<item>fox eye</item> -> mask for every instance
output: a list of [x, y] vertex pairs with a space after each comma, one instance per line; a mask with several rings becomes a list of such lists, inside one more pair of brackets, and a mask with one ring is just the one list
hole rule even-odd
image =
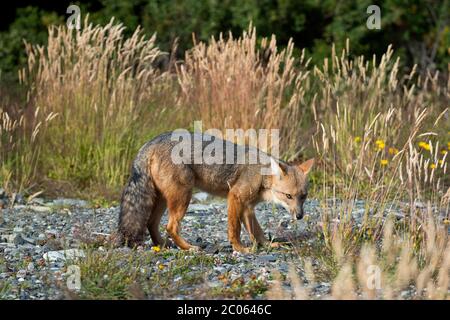
[[286, 196], [288, 199], [292, 199], [292, 195], [290, 194], [286, 194]]

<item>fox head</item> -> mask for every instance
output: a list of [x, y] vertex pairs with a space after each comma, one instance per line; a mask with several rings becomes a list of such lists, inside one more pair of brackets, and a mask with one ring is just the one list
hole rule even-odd
[[303, 205], [307, 197], [308, 191], [308, 175], [314, 163], [314, 159], [308, 160], [297, 166], [291, 166], [281, 162], [279, 162], [271, 158], [272, 182], [270, 191], [272, 201], [281, 205], [292, 214], [292, 216], [299, 220], [302, 219], [304, 214]]

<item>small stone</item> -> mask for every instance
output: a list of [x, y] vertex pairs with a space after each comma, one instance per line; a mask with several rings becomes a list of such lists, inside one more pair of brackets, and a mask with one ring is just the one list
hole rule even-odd
[[51, 208], [50, 208], [46, 206], [31, 205], [33, 206], [29, 206], [29, 209], [33, 211], [44, 213], [49, 212], [51, 212]]
[[45, 234], [48, 236], [53, 237], [57, 237], [58, 235], [58, 231], [54, 229], [49, 229], [45, 231]]
[[22, 245], [26, 243], [26, 242], [21, 235], [22, 234], [18, 234], [14, 236], [13, 243], [16, 245]]
[[38, 241], [44, 241], [48, 238], [44, 235], [46, 234], [40, 233], [39, 233], [38, 237]]
[[29, 237], [22, 236], [22, 238], [26, 243], [34, 245], [36, 242], [33, 238], [29, 238]]
[[283, 228], [286, 228], [290, 226], [290, 221], [288, 220], [282, 220], [281, 222], [280, 220], [279, 226]]
[[221, 274], [226, 272], [227, 270], [227, 269], [221, 266], [216, 266], [212, 269], [218, 274]]
[[23, 228], [19, 227], [15, 227], [13, 230], [13, 233], [18, 234], [22, 233], [23, 232]]
[[88, 206], [88, 202], [84, 200], [59, 198], [61, 199], [57, 199], [52, 202], [54, 206], [73, 207], [86, 207]]
[[32, 262], [30, 262], [27, 267], [27, 271], [29, 272], [33, 272], [35, 269], [34, 263]]
[[21, 204], [21, 205], [25, 204], [25, 200], [22, 194], [21, 193], [17, 193], [16, 195], [15, 193], [15, 198], [13, 194], [14, 202], [16, 204]]
[[25, 270], [20, 270], [16, 273], [16, 277], [18, 278], [22, 278], [26, 277], [27, 271]]
[[187, 211], [190, 212], [207, 211], [209, 211], [211, 209], [210, 206], [203, 204], [190, 204]]
[[260, 255], [262, 256], [258, 256], [258, 260], [262, 262], [274, 262], [278, 259], [275, 256], [271, 255]]
[[193, 194], [192, 198], [197, 201], [199, 202], [203, 202], [207, 200], [209, 198], [209, 194], [205, 192], [201, 192]]
[[66, 261], [67, 259], [72, 260], [79, 258], [83, 258], [86, 256], [85, 255], [84, 251], [77, 249], [68, 249], [66, 250], [50, 251], [44, 254], [43, 257], [44, 260], [52, 262], [61, 261]]
[[34, 198], [30, 200], [29, 203], [29, 204], [33, 204], [43, 206], [45, 205], [45, 203], [44, 199], [40, 198]]

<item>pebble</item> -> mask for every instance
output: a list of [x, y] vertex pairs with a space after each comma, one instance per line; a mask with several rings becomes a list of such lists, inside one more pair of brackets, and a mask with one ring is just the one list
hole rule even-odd
[[18, 234], [14, 236], [13, 243], [16, 245], [22, 245], [26, 243], [26, 242], [20, 234]]
[[85, 253], [81, 250], [77, 249], [66, 249], [68, 250], [51, 251], [47, 252], [43, 255], [43, 259], [47, 261], [53, 262], [60, 261], [73, 260], [79, 258], [83, 258], [85, 257]]
[[195, 200], [199, 202], [203, 202], [207, 200], [207, 199], [211, 197], [210, 196], [208, 193], [204, 192], [201, 192], [193, 194], [192, 198]]
[[272, 255], [261, 255], [257, 257], [258, 260], [262, 262], [274, 262], [278, 259], [274, 256]]
[[71, 207], [86, 207], [88, 206], [88, 202], [84, 200], [72, 199], [61, 198], [53, 200], [52, 204], [56, 206]]
[[23, 228], [17, 227], [16, 226], [13, 230], [13, 233], [22, 233], [23, 232]]
[[35, 270], [35, 267], [33, 262], [30, 262], [27, 267], [27, 271], [31, 273]]
[[27, 275], [27, 271], [25, 270], [19, 270], [18, 272], [17, 270], [16, 277], [19, 278], [23, 278]]
[[52, 209], [50, 207], [37, 205], [31, 205], [33, 206], [29, 206], [28, 208], [33, 211], [42, 213], [51, 212]]

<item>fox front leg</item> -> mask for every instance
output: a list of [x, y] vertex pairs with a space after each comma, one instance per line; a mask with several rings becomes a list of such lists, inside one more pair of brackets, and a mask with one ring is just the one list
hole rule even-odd
[[250, 236], [250, 239], [254, 242], [255, 242], [259, 245], [263, 245], [267, 243], [268, 241], [265, 237], [262, 229], [256, 218], [254, 211], [252, 206], [247, 206], [245, 210], [243, 215], [244, 221], [244, 225], [246, 229]]
[[244, 207], [239, 199], [239, 197], [234, 191], [230, 191], [228, 198], [228, 236], [233, 248], [233, 250], [244, 253], [248, 253], [251, 251], [247, 248], [241, 243], [240, 236], [241, 230], [241, 226], [243, 215]]

